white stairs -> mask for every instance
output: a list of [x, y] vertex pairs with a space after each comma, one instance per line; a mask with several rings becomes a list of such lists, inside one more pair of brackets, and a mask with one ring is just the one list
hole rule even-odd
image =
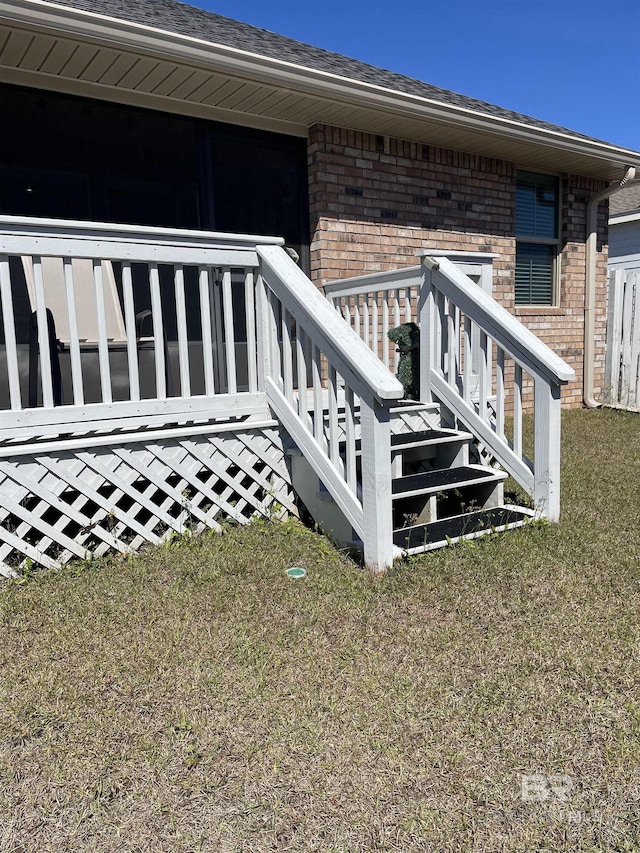
[[[504, 499], [504, 481], [508, 475], [505, 471], [482, 462], [474, 437], [470, 432], [446, 425], [439, 404], [400, 402], [391, 411], [391, 443], [393, 542], [396, 556], [417, 554], [488, 534], [522, 526], [531, 521], [535, 514], [531, 509], [507, 503]], [[362, 544], [303, 454], [293, 445], [289, 450], [293, 488], [313, 521], [339, 544], [350, 549], [362, 550]], [[358, 478], [361, 483], [360, 442], [357, 438]], [[447, 421], [453, 420], [447, 412]]]

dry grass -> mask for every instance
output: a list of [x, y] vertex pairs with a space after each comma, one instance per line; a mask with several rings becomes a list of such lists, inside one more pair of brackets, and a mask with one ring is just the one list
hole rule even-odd
[[[563, 525], [529, 529], [409, 561], [375, 582], [316, 535], [295, 524], [261, 524], [141, 553], [136, 557], [33, 578], [22, 585], [6, 584], [0, 591], [2, 628], [0, 732], [0, 851], [57, 851], [361, 851], [640, 851], [640, 658], [640, 417], [603, 411], [567, 413], [564, 420]], [[522, 774], [567, 775], [573, 784], [539, 802], [521, 799]], [[283, 569], [300, 563], [309, 571], [305, 581], [288, 581]]]

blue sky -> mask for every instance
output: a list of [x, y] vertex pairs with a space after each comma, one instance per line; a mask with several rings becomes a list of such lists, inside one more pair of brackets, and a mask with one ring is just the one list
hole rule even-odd
[[640, 0], [464, 0], [421, 0], [410, 2], [327, 0], [314, 4], [289, 0], [268, 3], [253, 0], [185, 0], [194, 5], [340, 53], [560, 125], [629, 148], [640, 150]]

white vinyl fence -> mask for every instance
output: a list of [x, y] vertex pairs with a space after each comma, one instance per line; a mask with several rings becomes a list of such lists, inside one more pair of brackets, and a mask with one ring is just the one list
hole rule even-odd
[[613, 269], [609, 272], [605, 378], [605, 404], [633, 409], [640, 409], [640, 270]]

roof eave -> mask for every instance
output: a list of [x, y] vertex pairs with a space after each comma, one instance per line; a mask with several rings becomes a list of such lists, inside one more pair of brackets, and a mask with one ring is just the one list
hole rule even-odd
[[610, 168], [612, 164], [640, 166], [640, 152], [603, 142], [587, 139], [446, 103], [348, 78], [235, 48], [156, 28], [41, 0], [0, 0], [0, 15], [16, 22], [64, 31], [68, 34], [115, 43], [176, 59], [195, 62], [231, 72], [251, 79], [299, 88], [305, 91], [383, 110], [389, 110], [448, 124], [453, 124], [492, 135], [499, 135], [600, 160]]

